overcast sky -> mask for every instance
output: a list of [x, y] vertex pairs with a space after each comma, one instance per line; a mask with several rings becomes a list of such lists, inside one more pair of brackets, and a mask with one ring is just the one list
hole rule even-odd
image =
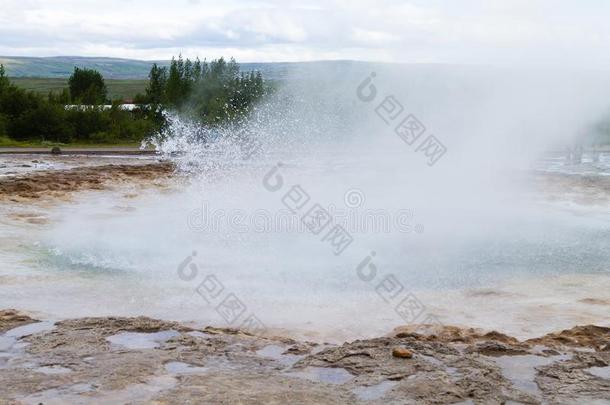
[[350, 59], [380, 61], [489, 64], [560, 64], [600, 68], [610, 67], [610, 1], [600, 0], [416, 0], [412, 1], [378, 0], [279, 1], [237, 0], [218, 1], [198, 0], [111, 0], [99, 1], [77, 0], [0, 0], [0, 55], [42, 56], [63, 55], [106, 56], [145, 59], [167, 59], [181, 52], [185, 55], [206, 57], [233, 56], [239, 61], [295, 61], [329, 59]]

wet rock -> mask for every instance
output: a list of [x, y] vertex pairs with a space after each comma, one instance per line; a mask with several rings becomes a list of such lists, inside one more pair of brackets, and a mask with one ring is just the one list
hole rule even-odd
[[[283, 403], [316, 404], [354, 403], [431, 404], [464, 403], [484, 404], [525, 403], [588, 403], [610, 401], [610, 383], [604, 378], [610, 359], [610, 351], [584, 352], [572, 349], [555, 357], [543, 352], [551, 349], [536, 347], [496, 333], [449, 327], [428, 335], [402, 332], [396, 336], [359, 340], [338, 345], [318, 345], [280, 337], [264, 338], [233, 329], [212, 328], [194, 329], [177, 323], [145, 318], [106, 317], [68, 320], [55, 323], [52, 328], [41, 328], [35, 333], [0, 337], [13, 340], [8, 350], [9, 363], [0, 359], [0, 397], [10, 403]], [[1, 311], [0, 325], [8, 327], [32, 320], [16, 311]], [[528, 373], [519, 373], [523, 364]], [[395, 357], [397, 350], [405, 357]]]
[[571, 329], [565, 330], [555, 333], [551, 333], [539, 338], [529, 339], [524, 343], [535, 344], [539, 344], [552, 347], [564, 347], [562, 346], [590, 348], [599, 351], [610, 351], [610, 328], [593, 325], [586, 325], [584, 326], [577, 326]]
[[413, 356], [413, 352], [405, 348], [401, 347], [396, 347], [392, 349], [392, 354], [394, 357], [401, 358], [411, 359]]
[[7, 310], [0, 310], [0, 332], [5, 332], [10, 329], [16, 328], [16, 327], [35, 322], [37, 321], [28, 316], [13, 309], [9, 309]]
[[465, 350], [468, 353], [477, 353], [490, 356], [495, 356], [516, 355], [527, 354], [528, 352], [521, 348], [512, 346], [496, 341], [485, 341], [485, 342], [473, 344], [475, 346], [469, 347]]
[[492, 340], [513, 345], [519, 345], [519, 340], [496, 331], [486, 332], [472, 328], [461, 328], [452, 326], [430, 325], [409, 325], [399, 327], [394, 330], [394, 336], [399, 338], [412, 337], [422, 340], [442, 342], [463, 343], [471, 343], [479, 341]]
[[603, 367], [610, 363], [610, 352], [590, 353], [576, 352], [571, 359], [539, 368], [535, 381], [549, 403], [605, 403], [610, 402], [610, 380], [598, 377], [588, 372], [591, 367]]
[[308, 354], [313, 350], [311, 349], [317, 346], [317, 345], [313, 343], [300, 343], [296, 342], [285, 351], [284, 354], [299, 355], [303, 355]]

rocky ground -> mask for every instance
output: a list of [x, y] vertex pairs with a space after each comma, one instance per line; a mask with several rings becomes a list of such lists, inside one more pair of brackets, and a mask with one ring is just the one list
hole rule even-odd
[[389, 336], [334, 345], [318, 344], [277, 337], [259, 337], [238, 330], [207, 328], [198, 330], [176, 323], [144, 318], [84, 318], [58, 322], [36, 321], [16, 311], [0, 311], [0, 404], [121, 403], [253, 403], [327, 404], [346, 403], [442, 404], [610, 404], [610, 327], [584, 326], [525, 341], [519, 341], [503, 334], [450, 327], [407, 327], [397, 329]]

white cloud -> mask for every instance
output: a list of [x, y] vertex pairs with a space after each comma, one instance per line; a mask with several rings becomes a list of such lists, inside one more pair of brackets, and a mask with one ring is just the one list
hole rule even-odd
[[307, 2], [292, 0], [230, 0], [222, 3], [208, 0], [107, 0], [102, 3], [89, 0], [0, 0], [0, 55], [82, 55], [124, 57], [146, 59], [166, 59], [177, 53], [200, 57], [234, 56], [242, 61], [274, 61], [328, 59], [350, 59], [416, 62], [518, 64], [522, 63], [582, 65], [596, 67], [610, 67], [610, 57], [607, 52], [610, 41], [610, 4], [601, 0], [585, 0], [578, 2], [566, 0], [413, 0], [409, 1], [389, 0], [314, 0]]

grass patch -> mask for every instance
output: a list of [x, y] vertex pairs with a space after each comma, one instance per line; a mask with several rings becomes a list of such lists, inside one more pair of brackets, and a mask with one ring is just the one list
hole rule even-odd
[[109, 143], [97, 142], [89, 142], [91, 143], [77, 142], [68, 144], [48, 141], [16, 141], [0, 135], [0, 148], [51, 148], [55, 146], [58, 146], [62, 148], [97, 148], [120, 147], [140, 148], [140, 142], [127, 141], [107, 142]]
[[33, 147], [31, 143], [32, 142], [18, 141], [14, 140], [4, 136], [0, 136], [0, 147]]

